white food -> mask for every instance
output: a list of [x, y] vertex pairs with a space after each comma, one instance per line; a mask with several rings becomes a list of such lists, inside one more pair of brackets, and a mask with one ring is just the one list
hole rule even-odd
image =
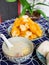
[[28, 22], [28, 18], [27, 20], [28, 16], [27, 15], [23, 15], [25, 16], [22, 16], [24, 22]]
[[26, 38], [30, 38], [28, 37], [32, 35], [32, 32], [28, 31], [27, 30], [25, 37]]
[[26, 15], [22, 16], [24, 19], [27, 19], [28, 17], [29, 16]]
[[38, 52], [41, 53], [45, 58], [46, 56], [49, 51], [49, 41], [45, 40], [47, 41], [45, 41], [42, 43], [40, 45], [37, 49]]
[[9, 49], [7, 48], [6, 44], [3, 45], [3, 49], [4, 53], [10, 56], [17, 56], [15, 57], [20, 56], [24, 56], [30, 53], [31, 53], [31, 51], [32, 49], [30, 44], [22, 42], [18, 42], [20, 43], [13, 43], [13, 47]]
[[20, 27], [21, 31], [26, 31], [27, 27], [26, 29], [26, 26], [21, 24]]
[[26, 22], [25, 26], [28, 30], [29, 28], [29, 26]]

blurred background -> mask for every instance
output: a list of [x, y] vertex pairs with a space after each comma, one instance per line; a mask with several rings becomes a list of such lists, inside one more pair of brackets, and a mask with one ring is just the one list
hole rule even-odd
[[[49, 17], [49, 7], [48, 6], [38, 5], [35, 7], [42, 10], [43, 10], [45, 14]], [[37, 4], [38, 1], [39, 2], [44, 3], [49, 5], [49, 0], [35, 0]], [[33, 0], [27, 0], [28, 2], [32, 4]], [[22, 5], [21, 7], [21, 12], [22, 10]]]
[[17, 1], [13, 2], [6, 2], [6, 0], [0, 0], [0, 22], [2, 20], [3, 21], [14, 18], [18, 16], [18, 2]]
[[[8, 2], [5, 0], [0, 0], [0, 22], [4, 22], [6, 20], [18, 17], [18, 16], [22, 10], [22, 6], [20, 4], [19, 0], [18, 0], [14, 2]], [[37, 5], [36, 8], [38, 8], [42, 10], [46, 13], [47, 16], [49, 16], [49, 7], [40, 5], [41, 6]], [[36, 2], [40, 2], [44, 3], [49, 4], [49, 0], [36, 0]], [[26, 0], [30, 3], [32, 3], [34, 1], [32, 0]]]

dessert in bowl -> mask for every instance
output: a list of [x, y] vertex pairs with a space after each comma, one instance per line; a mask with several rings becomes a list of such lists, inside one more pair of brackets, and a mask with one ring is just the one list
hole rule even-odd
[[44, 35], [44, 29], [43, 28], [39, 23], [35, 22], [32, 20], [31, 19], [29, 16], [25, 15], [23, 16], [22, 16], [18, 18], [15, 19], [13, 24], [12, 25], [8, 27], [8, 32], [12, 38], [13, 37], [18, 36], [28, 38], [29, 40], [33, 40], [41, 37]]
[[13, 45], [13, 47], [9, 49], [8, 48], [6, 44], [4, 43], [6, 42], [3, 43], [2, 48], [3, 52], [8, 59], [13, 62], [17, 63], [19, 60], [19, 62], [23, 62], [30, 58], [34, 50], [34, 46], [33, 42], [23, 37], [13, 37], [8, 39]]

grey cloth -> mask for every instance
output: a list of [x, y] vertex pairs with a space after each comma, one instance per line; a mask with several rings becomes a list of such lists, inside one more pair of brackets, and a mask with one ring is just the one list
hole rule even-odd
[[18, 1], [14, 2], [9, 3], [11, 2], [6, 2], [6, 0], [0, 0], [0, 16], [2, 17], [2, 21], [8, 20], [9, 19], [16, 18], [18, 15], [18, 7], [17, 2]]

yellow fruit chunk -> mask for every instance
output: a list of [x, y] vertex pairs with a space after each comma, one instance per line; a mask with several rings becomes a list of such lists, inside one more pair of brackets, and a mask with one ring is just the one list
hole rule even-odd
[[24, 37], [26, 35], [26, 31], [21, 31], [20, 34], [20, 36]]
[[19, 36], [20, 34], [20, 30], [18, 28], [14, 27], [13, 27], [11, 31], [12, 36], [14, 37], [15, 36]]
[[43, 35], [43, 32], [40, 26], [37, 22], [35, 22], [32, 20], [31, 19], [29, 16], [25, 15], [23, 16], [15, 19], [15, 20], [12, 27], [11, 34], [13, 36], [21, 36], [32, 40], [33, 39], [40, 37]]
[[37, 31], [36, 33], [38, 37], [41, 37], [42, 35], [42, 31], [40, 32], [41, 31]]
[[20, 27], [21, 31], [26, 31], [27, 30], [26, 26], [21, 24]]
[[16, 27], [20, 26], [21, 20], [20, 22], [19, 18], [16, 18], [14, 24], [12, 25]]
[[37, 35], [33, 34], [29, 37], [30, 40], [38, 38], [37, 37]]
[[32, 32], [28, 30], [26, 32], [25, 38], [30, 38], [28, 37], [32, 35]]

